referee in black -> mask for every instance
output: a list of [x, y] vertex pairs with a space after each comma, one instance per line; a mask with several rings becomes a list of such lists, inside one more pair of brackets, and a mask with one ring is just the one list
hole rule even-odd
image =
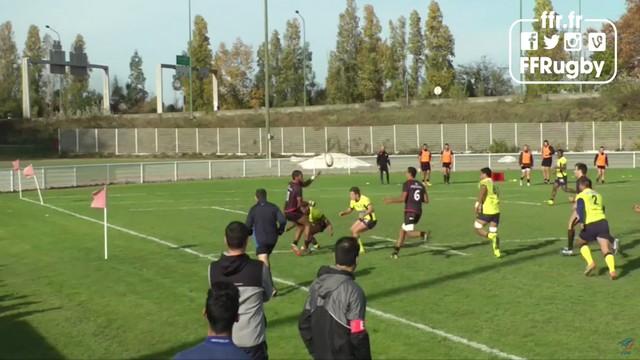
[[284, 215], [276, 205], [267, 201], [267, 191], [264, 189], [257, 189], [255, 194], [256, 204], [250, 210], [247, 217], [246, 224], [252, 233], [256, 244], [256, 254], [259, 260], [265, 263], [265, 265], [270, 266], [269, 257], [276, 245], [279, 236], [284, 233], [287, 221]]
[[377, 154], [376, 162], [380, 173], [380, 180], [383, 185], [384, 183], [383, 173], [387, 173], [386, 174], [387, 185], [390, 183], [389, 178], [389, 170], [390, 162], [389, 155], [386, 151], [384, 146], [381, 146], [379, 151]]

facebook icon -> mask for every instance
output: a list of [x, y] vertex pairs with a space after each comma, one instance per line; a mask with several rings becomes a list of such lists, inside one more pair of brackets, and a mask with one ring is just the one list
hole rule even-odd
[[536, 32], [522, 32], [521, 35], [521, 40], [520, 42], [522, 51], [528, 51], [537, 50], [538, 48], [538, 33]]

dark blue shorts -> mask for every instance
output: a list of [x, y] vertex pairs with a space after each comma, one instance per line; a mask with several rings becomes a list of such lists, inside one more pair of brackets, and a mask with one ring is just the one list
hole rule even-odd
[[431, 165], [428, 161], [427, 163], [421, 163], [421, 171], [425, 172], [426, 171], [430, 171], [431, 169]]
[[366, 227], [370, 230], [374, 228], [377, 224], [377, 220], [371, 220], [359, 219], [359, 221], [366, 225]]
[[592, 242], [597, 241], [597, 237], [604, 238], [609, 240], [613, 237], [610, 234], [609, 226], [607, 220], [601, 220], [584, 226], [579, 236], [583, 240], [588, 242]]
[[556, 178], [555, 182], [557, 185], [562, 187], [567, 185], [567, 180], [568, 180], [566, 176], [564, 177]]
[[488, 215], [486, 214], [482, 214], [478, 215], [477, 219], [483, 221], [487, 223], [491, 223], [492, 222], [496, 224], [496, 225], [499, 224], [500, 218], [500, 213], [496, 213], [498, 214], [492, 214]]

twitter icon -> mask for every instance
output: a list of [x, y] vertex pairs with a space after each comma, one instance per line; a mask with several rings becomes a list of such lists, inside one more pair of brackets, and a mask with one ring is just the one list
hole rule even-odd
[[545, 35], [543, 41], [544, 39], [544, 48], [548, 50], [553, 49], [558, 45], [559, 41], [560, 38], [558, 34], [554, 35], [553, 34], [550, 38]]

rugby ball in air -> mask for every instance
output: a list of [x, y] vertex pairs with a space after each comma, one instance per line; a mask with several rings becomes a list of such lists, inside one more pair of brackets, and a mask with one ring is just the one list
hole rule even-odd
[[324, 156], [325, 163], [327, 167], [332, 167], [334, 163], [334, 159], [332, 155], [329, 153], [325, 153]]

